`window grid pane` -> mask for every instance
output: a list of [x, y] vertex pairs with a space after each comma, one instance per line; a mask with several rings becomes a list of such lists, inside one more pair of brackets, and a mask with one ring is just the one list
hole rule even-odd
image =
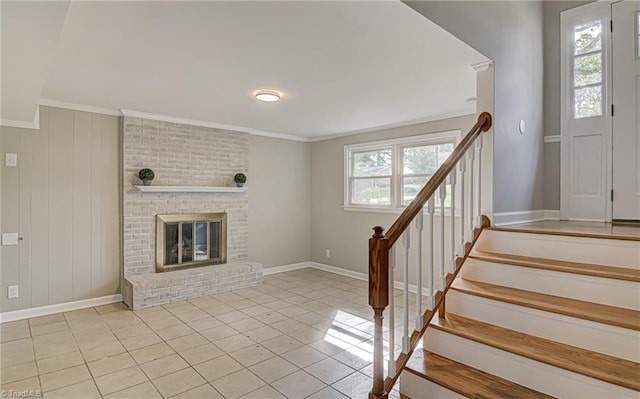
[[392, 173], [392, 151], [390, 148], [373, 151], [359, 152], [353, 154], [353, 161], [352, 177], [363, 177], [390, 176]]
[[351, 188], [351, 200], [352, 204], [379, 206], [387, 206], [391, 205], [391, 178], [379, 178], [366, 178], [352, 179], [350, 184]]

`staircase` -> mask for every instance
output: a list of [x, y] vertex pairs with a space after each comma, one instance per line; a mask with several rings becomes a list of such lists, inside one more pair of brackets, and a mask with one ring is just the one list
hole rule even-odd
[[605, 236], [584, 233], [484, 228], [446, 295], [446, 304], [432, 320], [423, 337], [423, 348], [415, 348], [400, 376], [400, 391], [403, 397], [419, 399], [471, 397], [480, 398], [640, 398], [640, 238]]

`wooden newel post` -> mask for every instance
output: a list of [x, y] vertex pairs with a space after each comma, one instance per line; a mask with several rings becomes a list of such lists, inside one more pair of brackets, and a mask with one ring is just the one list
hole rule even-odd
[[383, 312], [389, 303], [389, 258], [390, 250], [389, 241], [383, 233], [384, 229], [378, 225], [373, 228], [374, 234], [369, 240], [369, 303], [374, 311], [374, 355], [373, 388], [369, 395], [369, 399], [383, 399], [389, 397], [384, 388], [384, 364], [383, 325]]

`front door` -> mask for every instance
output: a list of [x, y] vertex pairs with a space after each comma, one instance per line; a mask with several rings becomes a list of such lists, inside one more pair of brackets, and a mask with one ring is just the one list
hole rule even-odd
[[631, 220], [640, 221], [640, 30], [640, 1], [622, 1], [612, 4], [613, 31], [612, 36], [612, 60], [613, 80], [612, 85], [614, 110], [613, 123], [613, 220]]
[[610, 5], [604, 2], [595, 2], [562, 13], [561, 90], [561, 118], [562, 122], [561, 139], [561, 219], [568, 220], [608, 221], [611, 217], [611, 131], [609, 69], [609, 40]]

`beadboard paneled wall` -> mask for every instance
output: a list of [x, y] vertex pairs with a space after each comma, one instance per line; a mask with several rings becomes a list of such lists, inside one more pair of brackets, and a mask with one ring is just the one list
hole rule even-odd
[[[1, 178], [1, 232], [18, 232], [23, 239], [18, 246], [0, 246], [1, 275], [0, 312], [9, 311], [85, 299], [118, 293], [120, 278], [119, 145], [119, 117], [41, 106], [40, 111], [40, 130], [1, 127], [0, 143], [3, 160]], [[18, 154], [18, 167], [4, 167], [4, 156], [6, 152]], [[20, 296], [16, 299], [7, 299], [7, 286], [19, 284]]]

